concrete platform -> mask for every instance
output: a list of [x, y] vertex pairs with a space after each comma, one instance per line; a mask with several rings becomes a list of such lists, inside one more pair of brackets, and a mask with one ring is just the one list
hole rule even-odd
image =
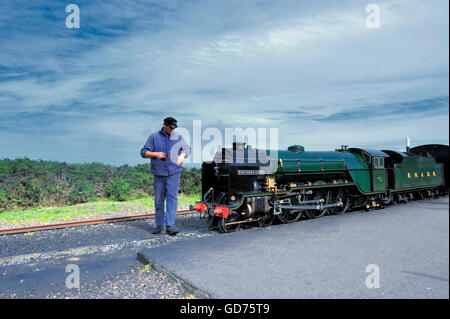
[[368, 212], [354, 212], [339, 216], [332, 216], [290, 224], [244, 230], [234, 233], [178, 243], [139, 251], [138, 256], [141, 261], [152, 264], [155, 269], [167, 272], [177, 277], [207, 297], [220, 298], [449, 298], [449, 199], [447, 197], [428, 201], [415, 202]]

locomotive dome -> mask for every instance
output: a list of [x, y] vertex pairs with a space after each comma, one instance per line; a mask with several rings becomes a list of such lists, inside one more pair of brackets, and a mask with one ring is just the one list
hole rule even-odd
[[293, 146], [289, 146], [287, 150], [290, 151], [298, 153], [302, 153], [306, 151], [305, 150], [303, 146], [297, 145], [291, 145]]

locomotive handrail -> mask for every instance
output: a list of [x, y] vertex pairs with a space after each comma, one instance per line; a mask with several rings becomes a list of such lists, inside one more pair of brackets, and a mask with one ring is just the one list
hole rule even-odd
[[[296, 158], [298, 159], [279, 159], [278, 164], [278, 165], [281, 169], [282, 174], [285, 174], [283, 170], [283, 162], [296, 162], [297, 164], [297, 169], [299, 173], [302, 172], [301, 165], [300, 165], [302, 161], [305, 162], [320, 162], [321, 166], [321, 173], [325, 172], [325, 170], [323, 164], [324, 162], [328, 163], [331, 162], [342, 163], [344, 169], [348, 169], [344, 159], [339, 160], [319, 159], [302, 159]], [[326, 170], [329, 171], [331, 170]]]
[[208, 196], [210, 192], [213, 191], [213, 188], [210, 188], [203, 196], [203, 198], [202, 198], [205, 203], [206, 205], [207, 203], [207, 194]]

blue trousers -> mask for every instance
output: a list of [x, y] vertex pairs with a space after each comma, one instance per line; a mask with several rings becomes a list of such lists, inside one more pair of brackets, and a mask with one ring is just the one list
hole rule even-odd
[[[174, 226], [175, 224], [176, 215], [178, 200], [178, 192], [180, 181], [181, 172], [176, 174], [168, 176], [162, 176], [154, 175], [154, 186], [155, 214], [155, 222], [156, 226], [160, 226], [165, 224], [168, 226]], [[166, 201], [166, 211], [164, 205], [164, 204]]]

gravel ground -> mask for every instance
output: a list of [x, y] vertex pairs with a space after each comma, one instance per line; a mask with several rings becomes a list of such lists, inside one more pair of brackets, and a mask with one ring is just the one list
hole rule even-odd
[[[124, 248], [133, 248], [144, 244], [139, 241], [151, 239], [156, 239], [152, 244], [164, 245], [177, 240], [186, 240], [181, 236], [165, 236], [157, 238], [158, 236], [151, 234], [155, 226], [153, 218], [122, 222], [80, 226], [74, 227], [50, 230], [40, 231], [29, 233], [5, 235], [0, 235], [0, 265], [2, 265], [1, 259], [3, 257], [70, 249], [79, 247], [94, 246], [111, 245], [110, 250], [116, 250]], [[205, 219], [200, 220], [198, 214], [191, 214], [177, 216], [176, 225], [181, 232], [205, 230], [208, 228]]]
[[124, 299], [196, 299], [195, 295], [186, 290], [177, 282], [173, 282], [164, 275], [150, 270], [136, 274], [136, 271], [132, 270], [128, 273], [118, 273], [114, 276], [99, 284], [94, 280], [75, 292], [57, 292], [54, 294], [49, 294], [44, 298], [51, 299], [107, 299], [111, 298]]
[[[199, 220], [198, 214], [177, 216], [177, 226], [180, 230], [180, 234], [173, 236], [157, 236], [152, 234], [155, 219], [150, 219], [116, 223], [85, 226], [36, 232], [30, 235], [24, 234], [6, 235], [0, 236], [0, 298], [53, 298], [57, 299], [72, 298], [111, 298], [138, 299], [197, 298], [194, 294], [183, 287], [179, 282], [140, 263], [137, 259], [137, 251], [142, 248], [165, 246], [175, 242], [220, 235], [216, 232], [207, 231], [206, 220]], [[65, 268], [69, 264], [76, 264], [80, 270], [80, 287], [72, 289], [66, 287], [65, 282], [68, 275]]]
[[76, 292], [64, 293], [59, 292], [54, 295], [47, 295], [49, 299], [54, 298], [58, 299], [65, 298], [73, 298], [106, 299], [110, 298], [131, 299], [195, 299], [196, 296], [183, 288], [180, 283], [170, 279], [164, 275], [150, 269], [145, 271], [145, 268], [137, 272], [133, 269], [126, 273], [118, 273], [113, 276], [109, 277], [99, 285], [95, 280], [91, 281]]
[[[2, 283], [0, 287], [0, 299], [28, 299], [32, 298], [49, 299], [109, 299], [113, 298], [126, 299], [179, 299], [183, 298], [192, 299], [197, 297], [187, 290], [178, 282], [139, 263], [136, 259], [136, 252], [128, 250], [119, 252], [67, 258], [62, 260], [53, 260], [10, 267], [0, 267], [0, 279]], [[70, 273], [65, 271], [68, 264], [76, 264], [80, 270], [80, 283], [79, 288], [67, 288], [65, 282]]]

